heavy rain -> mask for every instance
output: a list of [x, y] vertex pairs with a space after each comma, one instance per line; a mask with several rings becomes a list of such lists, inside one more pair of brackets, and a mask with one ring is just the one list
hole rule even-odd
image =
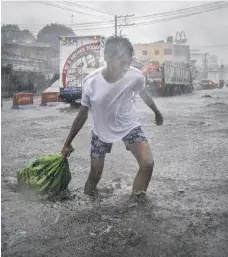
[[[41, 2], [3, 2], [2, 9], [1, 122], [2, 143], [1, 150], [1, 213], [2, 256], [7, 257], [82, 257], [153, 257], [228, 257], [228, 74], [228, 48], [227, 21], [224, 17], [228, 15], [227, 2], [125, 2], [77, 2], [63, 1]], [[104, 170], [95, 196], [84, 195], [84, 186], [90, 170], [91, 129], [93, 128], [93, 119], [91, 110], [83, 127], [79, 132], [72, 143], [75, 150], [68, 158], [72, 179], [67, 190], [49, 200], [40, 199], [32, 192], [23, 193], [19, 190], [16, 171], [41, 156], [60, 153], [73, 122], [79, 111], [84, 78], [103, 64], [103, 42], [115, 33], [129, 38], [135, 50], [132, 66], [141, 71], [145, 78], [146, 89], [153, 98], [164, 118], [163, 124], [158, 126], [154, 123], [155, 115], [137, 93], [131, 100], [153, 154], [154, 166], [152, 177], [145, 199], [138, 201], [131, 200], [132, 185], [138, 170], [138, 165], [133, 155], [126, 148], [122, 141], [114, 142], [111, 153], [106, 155]], [[86, 55], [75, 55], [76, 49], [84, 44], [94, 44], [96, 47]], [[175, 36], [180, 29], [185, 31], [186, 37], [181, 39]], [[219, 27], [212, 24], [217, 18], [221, 21]], [[67, 63], [69, 67], [65, 73], [64, 67]], [[75, 58], [69, 64], [70, 56]], [[216, 37], [217, 33], [225, 36]], [[216, 38], [210, 37], [214, 33]]]

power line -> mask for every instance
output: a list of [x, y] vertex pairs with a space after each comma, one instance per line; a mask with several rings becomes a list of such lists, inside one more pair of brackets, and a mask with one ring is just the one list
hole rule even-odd
[[97, 17], [99, 17], [99, 16], [94, 14], [88, 13], [87, 13], [73, 9], [72, 9], [65, 7], [54, 4], [54, 3], [42, 1], [43, 2], [39, 2], [37, 3], [48, 5], [46, 6], [50, 6], [58, 8], [63, 10], [67, 10], [67, 11], [79, 13], [85, 15], [89, 15]]
[[[193, 16], [199, 14], [203, 12], [207, 12], [212, 11], [218, 9], [218, 8], [214, 8], [213, 10], [205, 10], [198, 12], [191, 13], [187, 14], [178, 15], [165, 18], [154, 20], [149, 21], [145, 22], [146, 21], [142, 22], [135, 23], [135, 26], [143, 26], [152, 24], [166, 21], [173, 20], [181, 18], [185, 18], [191, 16]], [[220, 8], [224, 8], [225, 7], [220, 7]], [[227, 8], [228, 6], [228, 5], [226, 6]]]
[[[155, 18], [161, 16], [160, 18], [164, 18], [167, 16], [177, 14], [179, 15], [174, 17], [177, 18], [180, 16], [181, 17], [185, 17], [180, 15], [180, 12], [185, 13], [187, 14], [186, 18], [187, 17], [191, 15], [195, 15], [200, 13], [203, 12], [211, 11], [215, 10], [219, 8], [223, 8], [228, 7], [228, 3], [227, 3], [223, 1], [224, 2], [216, 2], [212, 5], [213, 4], [206, 4], [189, 8], [179, 9], [177, 10], [160, 13], [150, 15], [142, 16], [141, 16], [134, 18], [134, 21], [142, 20], [142, 19], [147, 17], [150, 18]], [[107, 25], [113, 22], [112, 20], [105, 20], [103, 21], [97, 22], [92, 22], [73, 24], [76, 26], [86, 26], [88, 25], [95, 26], [99, 24], [104, 24], [105, 21], [106, 24]], [[149, 24], [150, 21], [145, 21], [136, 24], [144, 24], [145, 22], [145, 25]], [[213, 9], [201, 9], [204, 7], [208, 7], [206, 6], [213, 7]], [[200, 12], [194, 13], [196, 12], [189, 12], [189, 10], [196, 11], [198, 10], [198, 12], [200, 7]], [[217, 3], [222, 3], [222, 5], [218, 5]], [[124, 18], [124, 16], [123, 16], [119, 19]], [[169, 18], [170, 19], [171, 17], [166, 17]], [[33, 26], [35, 25], [31, 25], [29, 26]], [[131, 17], [128, 18], [131, 19]], [[27, 24], [22, 24], [25, 25]]]
[[[189, 9], [193, 9], [194, 7], [189, 8], [181, 9], [174, 11], [157, 14], [152, 15], [149, 17], [155, 17], [161, 15], [160, 19], [153, 19], [149, 21], [144, 21], [135, 23], [134, 25], [137, 26], [144, 26], [160, 22], [172, 20], [180, 18], [188, 17], [190, 16], [199, 14], [199, 13], [212, 11], [220, 8], [224, 8], [228, 7], [228, 3], [226, 3], [222, 2], [222, 5], [214, 4], [214, 8], [211, 8], [212, 4], [211, 3], [209, 9], [203, 9], [198, 7], [204, 7], [209, 5], [209, 4], [195, 7], [194, 12], [189, 12]], [[92, 31], [108, 29], [112, 29], [114, 27], [112, 26], [101, 26], [97, 27], [98, 23], [100, 25], [108, 25], [112, 23], [114, 21], [101, 21], [99, 22], [82, 23], [76, 24], [71, 24], [70, 27], [75, 28], [75, 27], [79, 28], [79, 31]], [[182, 14], [176, 14], [175, 16], [167, 17], [166, 16], [171, 15], [169, 14], [174, 15], [172, 14], [177, 13], [181, 10], [182, 10]], [[120, 19], [126, 17], [124, 16], [119, 16]], [[183, 14], [183, 10], [187, 10], [187, 14], [186, 11]], [[146, 16], [141, 16], [140, 19]], [[92, 27], [88, 28], [87, 26], [92, 26]], [[196, 8], [198, 8], [198, 11], [196, 11]], [[94, 26], [96, 26], [96, 28], [92, 28]], [[57, 6], [59, 7], [57, 8], [63, 8], [61, 7]], [[85, 28], [82, 27], [86, 26]], [[49, 2], [48, 5], [50, 5]]]
[[[102, 27], [92, 28], [84, 28], [80, 29], [80, 28], [76, 31], [83, 31], [81, 32], [85, 31], [89, 31], [93, 32], [93, 33], [97, 31], [101, 31], [105, 29], [105, 30], [109, 30], [114, 28], [114, 24], [113, 26]], [[37, 28], [38, 29], [31, 28], [33, 29], [29, 29], [30, 32], [34, 32], [35, 33], [41, 30]], [[17, 30], [8, 29], [6, 30], [4, 31], [15, 31]], [[76, 28], [71, 26], [71, 27], [75, 32], [76, 30]]]
[[194, 15], [196, 15], [203, 12], [207, 12], [215, 10], [219, 8], [224, 8], [228, 7], [228, 2], [226, 5], [221, 7], [222, 6], [217, 6], [212, 9], [207, 10], [203, 10], [196, 12], [185, 14], [173, 16], [160, 19], [148, 21], [146, 22], [139, 22], [134, 24], [134, 26], [143, 26], [152, 24], [166, 21], [182, 18], [188, 17]]
[[198, 46], [194, 46], [192, 47], [206, 48], [220, 47], [228, 47], [228, 43], [227, 45], [210, 45]]
[[97, 12], [110, 16], [111, 14], [106, 13], [95, 9], [87, 6], [81, 5], [77, 3], [69, 1], [57, 1], [55, 2], [70, 4], [74, 6], [77, 6], [78, 7], [87, 9]]
[[[96, 2], [86, 1], [89, 3], [96, 6], [100, 9], [101, 8]], [[116, 15], [113, 13], [114, 12], [109, 9], [105, 8], [105, 9], [108, 9], [105, 11], [111, 15]], [[104, 8], [103, 8], [103, 9], [104, 9]]]
[[[127, 23], [127, 18], [135, 16], [133, 15], [135, 14], [131, 15], [119, 16], [115, 15], [115, 35], [117, 35], [117, 27], [121, 28], [122, 26], [122, 29], [120, 31], [120, 36], [122, 31], [125, 27], [133, 26], [134, 24], [135, 23], [130, 23], [132, 24]], [[125, 19], [125, 23], [123, 24], [119, 24], [118, 26], [118, 20], [119, 18], [123, 18]]]
[[[95, 26], [104, 24], [104, 22], [107, 24], [113, 24], [113, 20], [103, 20], [105, 21], [95, 22], [87, 22], [83, 23], [67, 24], [60, 24], [62, 25], [69, 26], [82, 27], [90, 25], [91, 26]], [[38, 26], [39, 27], [45, 26], [49, 24], [29, 24], [31, 25], [27, 24], [16, 24], [22, 28], [33, 28]]]
[[[150, 18], [154, 17], [155, 18], [161, 16], [160, 18], [164, 18], [171, 15], [178, 14], [178, 16], [172, 16], [175, 18], [181, 17], [185, 17], [184, 13], [185, 15], [186, 13], [186, 17], [193, 15], [200, 14], [198, 13], [212, 11], [217, 9], [222, 8], [228, 7], [228, 3], [225, 3], [225, 5], [214, 5], [212, 6], [210, 3], [210, 7], [213, 7], [212, 9], [203, 9], [201, 8], [209, 5], [209, 4], [193, 7], [190, 8], [180, 9], [173, 11], [172, 11], [161, 13], [150, 15], [149, 14]], [[112, 20], [104, 21], [106, 20], [98, 22], [80, 23], [74, 25], [77, 26], [86, 26], [88, 25], [95, 26], [99, 24], [104, 24], [104, 22], [106, 23], [105, 25], [112, 23]], [[146, 16], [141, 16], [134, 18], [134, 21], [139, 21], [148, 16], [148, 15]], [[143, 21], [136, 24], [143, 24], [147, 25], [151, 22], [149, 21]], [[189, 12], [190, 9], [194, 11], [195, 12]], [[168, 17], [166, 18], [170, 19], [173, 17]], [[179, 15], [181, 14], [182, 11], [183, 15]], [[198, 9], [200, 6], [200, 10]], [[153, 18], [152, 23], [154, 20]], [[124, 17], [125, 16], [121, 17], [124, 18]], [[131, 19], [131, 17], [128, 18]]]
[[209, 4], [205, 4], [197, 6], [186, 8], [178, 9], [171, 11], [166, 12], [158, 13], [147, 15], [136, 17], [135, 19], [141, 20], [142, 19], [152, 18], [159, 17], [159, 16], [164, 17], [168, 15], [173, 15], [177, 14], [186, 13], [197, 11], [201, 11], [208, 10], [212, 8], [214, 11], [214, 8], [223, 8], [228, 6], [228, 3], [225, 1], [220, 1], [218, 2], [211, 3]]

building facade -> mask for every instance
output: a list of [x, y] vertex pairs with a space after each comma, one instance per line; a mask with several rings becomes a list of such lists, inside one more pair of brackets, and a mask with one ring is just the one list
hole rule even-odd
[[218, 57], [214, 55], [209, 55], [208, 58], [208, 68], [213, 70], [218, 69]]
[[51, 46], [46, 44], [36, 43], [31, 44], [31, 43], [4, 42], [2, 43], [1, 47], [2, 51], [2, 57], [1, 55], [2, 66], [11, 65], [14, 70], [19, 70], [39, 72], [51, 71], [58, 72], [59, 62], [58, 52]]
[[190, 50], [188, 45], [177, 45], [172, 42], [169, 42], [161, 41], [159, 42], [143, 44], [135, 44], [134, 46], [135, 54], [135, 58], [138, 60], [146, 62], [156, 62], [161, 64], [164, 63], [168, 64], [181, 66], [185, 67], [189, 65], [190, 57], [189, 52]]

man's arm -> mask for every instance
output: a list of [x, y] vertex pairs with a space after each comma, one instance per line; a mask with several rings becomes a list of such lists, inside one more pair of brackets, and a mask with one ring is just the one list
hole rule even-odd
[[88, 114], [89, 108], [86, 106], [81, 105], [79, 112], [75, 119], [73, 123], [69, 134], [65, 142], [63, 149], [62, 148], [62, 153], [64, 156], [68, 156], [73, 149], [71, 146], [71, 144], [73, 140], [78, 133], [81, 129], [86, 121], [88, 117]]
[[155, 103], [152, 98], [148, 93], [146, 89], [146, 88], [142, 90], [139, 95], [146, 104], [155, 114], [156, 118], [155, 118], [157, 125], [162, 125], [163, 121], [163, 118], [161, 113], [158, 109]]
[[139, 95], [149, 108], [152, 109], [155, 114], [160, 114], [160, 112], [157, 107], [152, 98], [148, 93], [146, 89], [146, 88], [142, 90]]

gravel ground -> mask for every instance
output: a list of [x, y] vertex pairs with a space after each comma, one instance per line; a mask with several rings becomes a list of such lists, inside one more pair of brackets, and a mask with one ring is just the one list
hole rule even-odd
[[[135, 204], [128, 201], [132, 183], [137, 171], [137, 165], [131, 153], [127, 152], [122, 142], [116, 143], [111, 154], [107, 156], [103, 177], [99, 185], [100, 191], [99, 197], [93, 200], [83, 194], [83, 187], [89, 171], [89, 163], [91, 116], [73, 143], [75, 151], [69, 159], [73, 179], [70, 184], [70, 196], [50, 202], [43, 202], [32, 199], [31, 195], [26, 196], [19, 193], [16, 186], [16, 171], [38, 156], [50, 153], [59, 153], [75, 116], [79, 111], [61, 103], [43, 107], [39, 107], [40, 99], [36, 98], [34, 107], [18, 110], [11, 110], [12, 101], [3, 101], [2, 118], [2, 256], [13, 257], [87, 257], [91, 256], [96, 257], [180, 257], [228, 257], [228, 106], [228, 88], [207, 91], [199, 91], [179, 97], [163, 98], [154, 99], [164, 115], [164, 125], [160, 127], [154, 126], [154, 117], [150, 109], [145, 106], [139, 98], [136, 99], [136, 107], [145, 133], [152, 148], [155, 161], [155, 167], [146, 202]], [[207, 94], [212, 98], [202, 97]]]

